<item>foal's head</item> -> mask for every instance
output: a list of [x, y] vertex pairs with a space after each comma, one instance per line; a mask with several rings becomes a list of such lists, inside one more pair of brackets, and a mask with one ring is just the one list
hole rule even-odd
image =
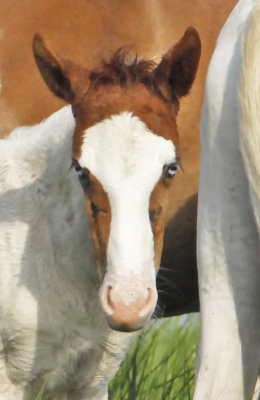
[[102, 281], [100, 292], [100, 300], [110, 326], [115, 329], [132, 331], [141, 328], [153, 313], [157, 299], [155, 281], [156, 273], [159, 269], [163, 239], [165, 210], [167, 206], [169, 188], [180, 163], [178, 152], [178, 136], [176, 121], [180, 98], [188, 93], [194, 79], [200, 56], [200, 39], [194, 28], [189, 28], [179, 42], [164, 55], [159, 65], [149, 61], [130, 60], [127, 52], [124, 48], [116, 52], [109, 63], [105, 63], [97, 70], [89, 71], [70, 62], [54, 56], [38, 33], [34, 38], [33, 47], [36, 62], [45, 81], [51, 91], [72, 105], [76, 123], [73, 144], [73, 163], [85, 194], [87, 211], [91, 224], [98, 268]]

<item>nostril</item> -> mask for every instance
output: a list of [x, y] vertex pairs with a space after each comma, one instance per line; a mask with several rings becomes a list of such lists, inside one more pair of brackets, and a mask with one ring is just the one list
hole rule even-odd
[[148, 287], [147, 289], [147, 293], [145, 299], [146, 300], [145, 303], [144, 307], [139, 311], [139, 315], [142, 319], [143, 318], [147, 316], [151, 313], [151, 309], [153, 309], [157, 301], [157, 292]]
[[111, 287], [113, 286], [108, 286], [107, 291], [107, 302], [109, 307], [111, 308], [112, 312], [113, 312], [115, 307], [113, 302], [111, 298], [111, 292], [113, 288]]
[[106, 314], [110, 316], [113, 315], [114, 311], [114, 305], [111, 299], [110, 293], [112, 289], [112, 286], [109, 286], [105, 288], [104, 287], [102, 291], [101, 289], [100, 298], [100, 302], [102, 307]]

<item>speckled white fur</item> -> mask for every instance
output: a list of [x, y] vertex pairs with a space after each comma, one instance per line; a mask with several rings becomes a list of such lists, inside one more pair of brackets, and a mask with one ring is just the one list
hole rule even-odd
[[99, 280], [95, 268], [90, 230], [86, 215], [83, 193], [74, 170], [70, 169], [72, 141], [74, 122], [70, 107], [65, 107], [38, 126], [20, 128], [16, 130], [6, 139], [0, 141], [0, 324], [0, 400], [34, 400], [41, 385], [46, 378], [46, 399], [57, 400], [107, 399], [107, 385], [117, 370], [133, 336], [132, 334], [118, 333], [109, 329], [98, 299]]

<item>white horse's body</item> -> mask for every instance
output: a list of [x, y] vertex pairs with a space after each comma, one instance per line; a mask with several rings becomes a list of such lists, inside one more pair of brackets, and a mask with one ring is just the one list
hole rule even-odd
[[[260, 191], [256, 191], [259, 184], [260, 147], [258, 146], [260, 135], [259, 125], [260, 121], [259, 85], [260, 69], [260, 0], [241, 0], [231, 14], [220, 35], [208, 72], [201, 130], [202, 153], [198, 219], [198, 260], [201, 312], [201, 327], [200, 350], [195, 400], [240, 400], [249, 398], [253, 392], [260, 365], [260, 268], [258, 223], [260, 199]], [[251, 58], [247, 63], [243, 48], [247, 54], [251, 53]], [[240, 81], [242, 65], [244, 72], [240, 90]], [[250, 75], [253, 65], [255, 76]], [[254, 20], [250, 19], [251, 14], [255, 15]]]
[[0, 262], [0, 400], [23, 400], [35, 398], [44, 381], [48, 382], [46, 388], [47, 399], [57, 400], [90, 399], [106, 399], [108, 383], [115, 373], [127, 350], [133, 334], [115, 332], [109, 328], [98, 299], [99, 279], [95, 265], [91, 234], [86, 215], [84, 197], [74, 169], [70, 169], [72, 138], [75, 124], [70, 107], [65, 107], [38, 126], [20, 128], [16, 130], [6, 139], [0, 141]]

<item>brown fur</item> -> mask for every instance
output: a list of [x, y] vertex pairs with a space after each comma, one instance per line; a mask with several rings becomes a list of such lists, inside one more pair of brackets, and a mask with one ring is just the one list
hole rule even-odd
[[[85, 197], [87, 212], [90, 220], [94, 245], [97, 258], [96, 259], [98, 271], [101, 277], [103, 277], [106, 270], [106, 252], [109, 236], [110, 230], [111, 214], [110, 205], [107, 196], [98, 180], [94, 176], [90, 176], [90, 183], [86, 189], [85, 187]], [[99, 211], [95, 216], [93, 213], [93, 202], [95, 206]]]

